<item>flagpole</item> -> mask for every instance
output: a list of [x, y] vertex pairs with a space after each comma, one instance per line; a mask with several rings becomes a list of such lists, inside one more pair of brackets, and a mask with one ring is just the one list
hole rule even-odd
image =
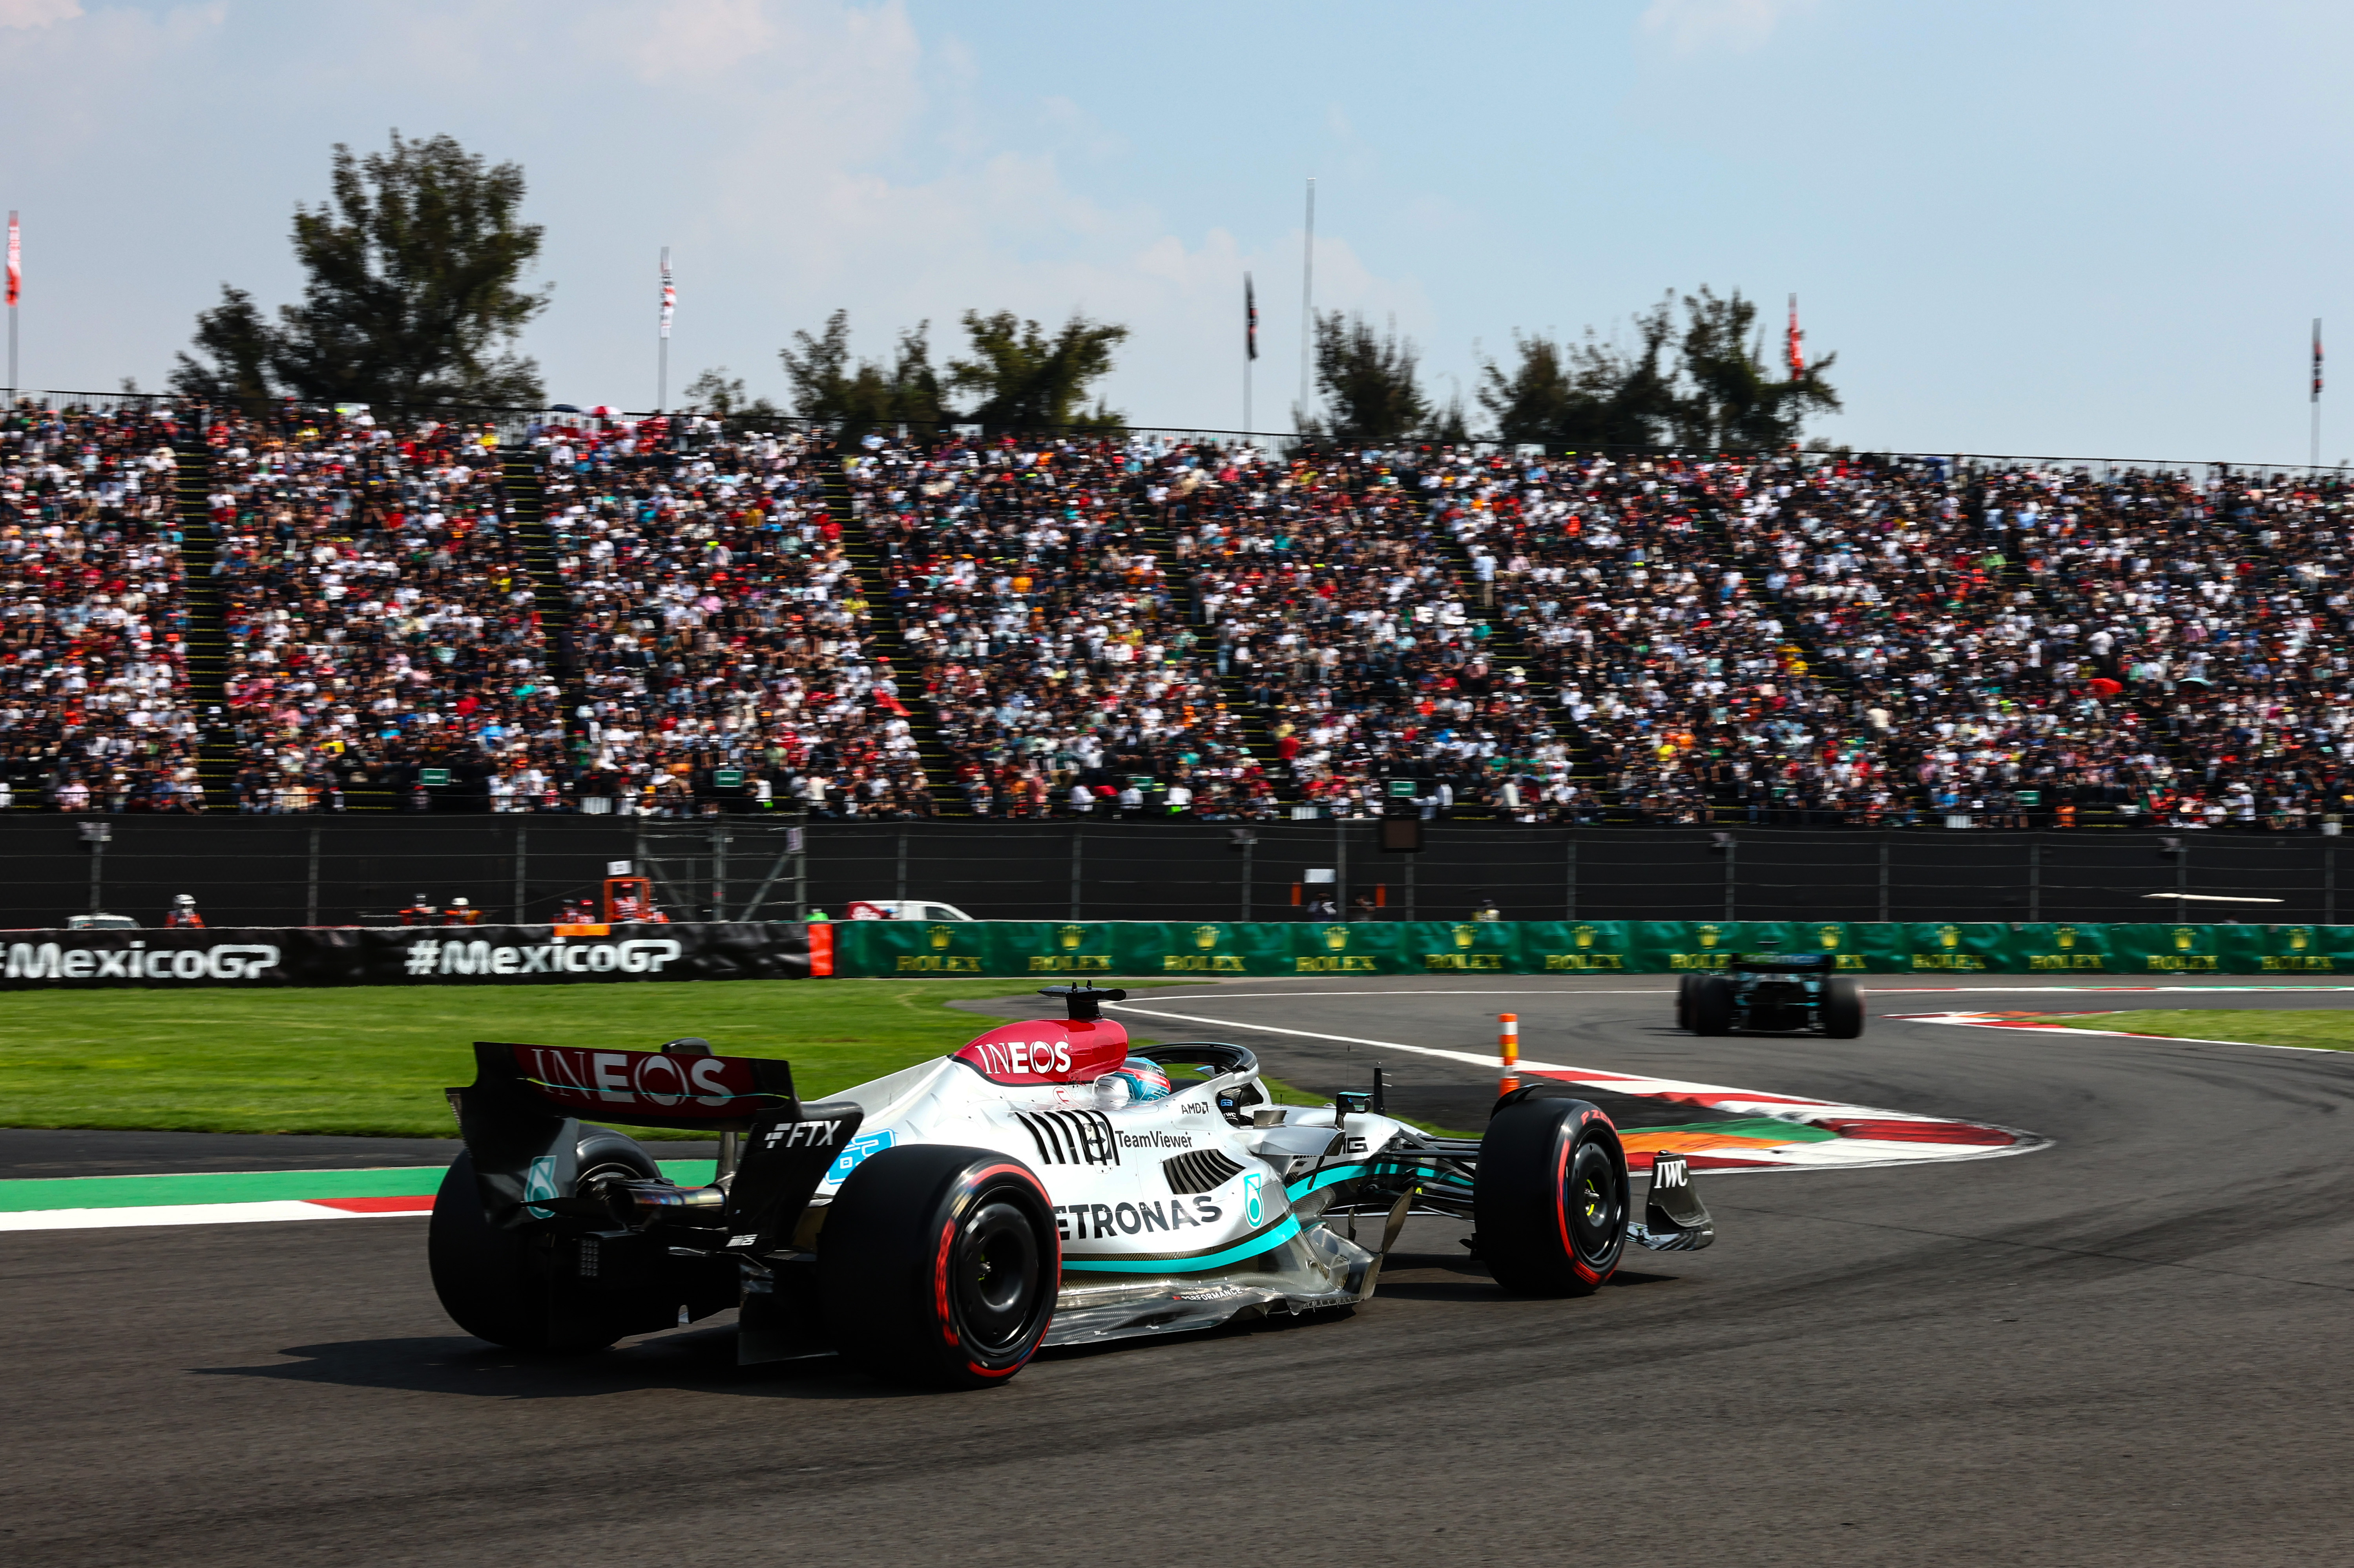
[[671, 327], [673, 291], [669, 247], [663, 247], [661, 253], [662, 302], [659, 325], [657, 414], [663, 413], [666, 409], [667, 357]]
[[1296, 433], [1305, 433], [1298, 429], [1310, 418], [1311, 381], [1310, 377], [1316, 326], [1312, 298], [1315, 206], [1315, 180], [1311, 175], [1307, 182], [1305, 242], [1303, 281], [1303, 335], [1301, 346], [1301, 380], [1299, 408], [1295, 418]]
[[2312, 357], [2312, 372], [2310, 390], [2311, 417], [2310, 456], [2309, 467], [2318, 469], [2320, 415], [2319, 400], [2323, 387], [2323, 360], [2322, 323], [2320, 317], [2313, 320]]
[[1247, 270], [1245, 279], [1246, 304], [1246, 348], [1242, 428], [1246, 446], [1252, 429], [1253, 375], [1257, 350], [1257, 321], [1252, 276]]
[[6, 240], [6, 301], [8, 308], [8, 401], [11, 408], [16, 402], [18, 385], [18, 299], [20, 289], [19, 214], [12, 208], [9, 213]]

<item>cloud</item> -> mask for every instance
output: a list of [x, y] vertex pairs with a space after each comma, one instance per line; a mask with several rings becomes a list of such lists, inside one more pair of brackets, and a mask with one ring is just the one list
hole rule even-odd
[[1677, 53], [1691, 53], [1710, 48], [1748, 51], [1765, 44], [1784, 19], [1813, 9], [1818, 0], [1652, 0], [1640, 20], [1646, 32], [1666, 36]]
[[[412, 0], [397, 8], [331, 7], [291, 30], [267, 7], [216, 1], [168, 9], [103, 4], [65, 25], [9, 37], [26, 86], [14, 107], [27, 130], [13, 146], [35, 269], [25, 320], [28, 386], [107, 388], [127, 374], [155, 386], [224, 280], [275, 308], [300, 291], [285, 237], [293, 204], [326, 196], [329, 146], [381, 147], [390, 126], [414, 137], [446, 132], [492, 160], [520, 162], [530, 184], [525, 215], [546, 228], [537, 281], [557, 286], [523, 343], [560, 399], [642, 406], [654, 396], [657, 253], [673, 248], [681, 298], [670, 361], [672, 395], [702, 367], [726, 364], [771, 397], [786, 392], [776, 350], [839, 306], [850, 310], [858, 352], [881, 355], [897, 330], [930, 319], [937, 355], [960, 351], [962, 311], [1007, 309], [1055, 324], [1076, 311], [1131, 327], [1108, 395], [1141, 422], [1232, 426], [1241, 414], [1241, 272], [1257, 271], [1263, 325], [1257, 405], [1267, 426], [1296, 396], [1300, 236], [1296, 207], [1259, 236], [1182, 217], [1185, 195], [1121, 176], [1131, 152], [1055, 74], [986, 81], [957, 37], [893, 5], [830, 0], [580, 0], [557, 12]], [[1437, 314], [1417, 280], [1380, 273], [1330, 212], [1319, 216], [1317, 302], [1387, 317], [1429, 341]], [[198, 122], [212, 154], [192, 164], [157, 154]], [[0, 0], [12, 21], [61, 0]]]
[[69, 20], [82, 15], [79, 0], [0, 0], [0, 27], [25, 29], [43, 27], [62, 20]]

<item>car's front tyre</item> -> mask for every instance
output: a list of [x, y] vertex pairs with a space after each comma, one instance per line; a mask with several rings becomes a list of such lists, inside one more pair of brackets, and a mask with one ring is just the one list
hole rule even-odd
[[1609, 1117], [1589, 1102], [1565, 1097], [1507, 1098], [1495, 1114], [1482, 1139], [1474, 1185], [1479, 1256], [1505, 1289], [1537, 1295], [1582, 1295], [1596, 1289], [1611, 1277], [1623, 1255], [1629, 1217], [1629, 1188], [1624, 1150]]
[[819, 1286], [830, 1333], [846, 1359], [875, 1376], [945, 1387], [975, 1388], [1003, 1383], [1025, 1366], [1049, 1327], [1060, 1277], [1059, 1241], [1051, 1204], [1038, 1178], [1019, 1159], [980, 1149], [917, 1144], [883, 1150], [858, 1165], [829, 1208], [819, 1240]]

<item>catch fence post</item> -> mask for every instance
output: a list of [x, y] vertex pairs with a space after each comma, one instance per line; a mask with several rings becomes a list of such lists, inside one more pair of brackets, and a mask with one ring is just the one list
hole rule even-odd
[[2029, 874], [2028, 914], [2030, 923], [2041, 923], [2041, 842], [2040, 839], [2031, 840], [2029, 850]]
[[1499, 1014], [1500, 1036], [1500, 1050], [1502, 1070], [1499, 1086], [1500, 1096], [1511, 1093], [1521, 1086], [1518, 1072], [1519, 1050], [1517, 1016], [1514, 1012]]
[[903, 905], [907, 898], [908, 828], [903, 823], [896, 832], [896, 862], [895, 898]]
[[794, 885], [795, 920], [806, 923], [809, 910], [807, 890], [808, 832], [807, 818], [802, 822], [789, 829], [789, 847], [791, 851], [794, 865]]
[[1723, 919], [1730, 923], [1736, 918], [1737, 895], [1736, 889], [1737, 840], [1726, 834], [1724, 855]]
[[2324, 925], [2336, 925], [2336, 894], [2337, 888], [2336, 867], [2337, 852], [2333, 844], [2325, 847], [2324, 859]]
[[1337, 814], [1333, 818], [1335, 842], [1335, 885], [1333, 898], [1337, 917], [1345, 919], [1349, 912], [1347, 898], [1348, 881], [1346, 824], [1345, 820]]
[[1083, 833], [1075, 822], [1071, 832], [1070, 877], [1070, 919], [1075, 922], [1082, 919], [1082, 906]]
[[1890, 880], [1891, 838], [1884, 829], [1880, 835], [1878, 860], [1878, 922], [1884, 925], [1890, 921]]
[[306, 890], [306, 926], [315, 927], [320, 924], [319, 903], [321, 853], [323, 829], [317, 822], [309, 825]]
[[1253, 870], [1256, 832], [1246, 830], [1240, 842], [1241, 866], [1240, 922], [1248, 923], [1252, 917]]
[[1574, 922], [1577, 917], [1578, 844], [1573, 833], [1565, 837], [1565, 903], [1564, 920]]
[[717, 920], [725, 919], [729, 842], [729, 828], [724, 824], [715, 824], [711, 831], [712, 875], [712, 906], [710, 918]]

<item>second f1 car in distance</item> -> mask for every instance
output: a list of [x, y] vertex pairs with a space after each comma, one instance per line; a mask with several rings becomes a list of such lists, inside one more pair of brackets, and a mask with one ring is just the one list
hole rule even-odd
[[[1507, 1290], [1582, 1296], [1611, 1277], [1628, 1241], [1663, 1251], [1702, 1248], [1714, 1234], [1681, 1156], [1661, 1155], [1637, 1222], [1625, 1152], [1608, 1116], [1556, 1083], [1538, 1083], [1503, 1097], [1480, 1139], [1437, 1138], [1384, 1113], [1380, 1085], [1313, 1110], [1270, 1104], [1250, 1050], [1220, 1041], [1135, 1045], [1099, 1006], [1126, 993], [1063, 986], [1067, 1019], [1005, 1024], [955, 1052], [812, 1104], [798, 1099], [786, 1062], [718, 1055], [691, 1038], [650, 1053], [478, 1043], [476, 1082], [449, 1092], [468, 1146], [441, 1182], [429, 1227], [430, 1272], [444, 1308], [467, 1332], [518, 1350], [582, 1352], [737, 1307], [738, 1360], [748, 1363], [838, 1352], [877, 1375], [954, 1386], [991, 1386], [1018, 1372], [1038, 1349], [1209, 1329], [1249, 1318], [1317, 1313], [1366, 1300], [1410, 1212], [1435, 1211], [1472, 1220], [1476, 1253]], [[674, 1186], [632, 1139], [582, 1119], [729, 1132], [711, 1185]]]
[[1766, 953], [1734, 955], [1725, 971], [1707, 974], [1686, 973], [1680, 978], [1676, 1006], [1678, 1025], [1698, 1035], [1723, 1035], [1734, 1033], [1812, 1033], [1837, 1039], [1855, 1039], [1863, 1033], [1864, 1014], [1855, 981], [1834, 974], [1830, 955]]

